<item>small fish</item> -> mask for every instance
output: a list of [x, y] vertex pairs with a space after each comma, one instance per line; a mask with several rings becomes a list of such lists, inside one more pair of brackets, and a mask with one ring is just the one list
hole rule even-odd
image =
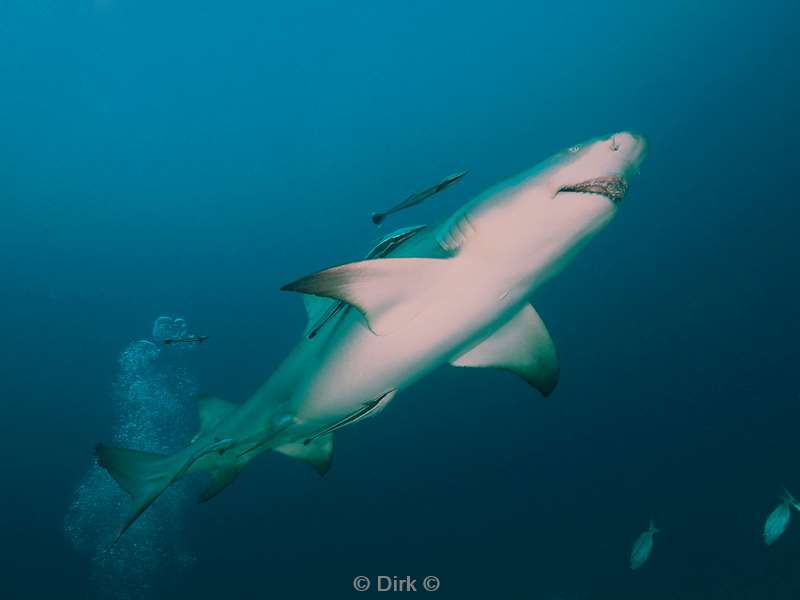
[[181, 344], [199, 344], [207, 340], [211, 336], [190, 336], [186, 338], [167, 339], [163, 340], [164, 345]]
[[223, 439], [215, 438], [215, 442], [207, 445], [199, 450], [189, 457], [180, 469], [176, 472], [171, 481], [175, 482], [184, 476], [195, 462], [204, 456], [216, 452], [222, 457], [226, 450], [230, 449], [236, 442], [231, 438], [227, 438]]
[[642, 533], [636, 540], [633, 545], [630, 558], [630, 569], [635, 570], [642, 566], [648, 559], [653, 547], [653, 534], [660, 532], [655, 526], [651, 518], [648, 530]]
[[394, 397], [397, 391], [396, 389], [391, 389], [378, 397], [377, 399], [364, 403], [360, 409], [303, 441], [306, 446], [315, 439], [360, 420], [370, 415], [381, 411]]
[[372, 213], [372, 220], [375, 225], [380, 225], [388, 215], [419, 204], [429, 197], [445, 189], [465, 176], [469, 171], [462, 171], [449, 175], [436, 184], [424, 190], [411, 195], [401, 202], [393, 207], [383, 212]]
[[800, 511], [800, 506], [790, 493], [783, 487], [783, 495], [779, 497], [781, 502], [770, 514], [765, 522], [763, 534], [764, 542], [768, 545], [772, 544], [783, 534], [787, 527], [791, 516], [791, 506]]

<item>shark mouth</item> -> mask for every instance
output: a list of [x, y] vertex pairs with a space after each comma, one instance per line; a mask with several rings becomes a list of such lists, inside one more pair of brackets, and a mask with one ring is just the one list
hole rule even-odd
[[594, 178], [580, 183], [562, 187], [558, 192], [568, 192], [589, 193], [603, 195], [613, 202], [618, 202], [623, 199], [628, 189], [628, 184], [623, 178], [616, 176], [605, 176]]

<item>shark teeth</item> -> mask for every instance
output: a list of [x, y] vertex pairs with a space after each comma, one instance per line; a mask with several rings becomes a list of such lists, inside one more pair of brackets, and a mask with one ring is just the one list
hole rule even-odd
[[627, 192], [628, 188], [628, 184], [623, 178], [616, 176], [604, 176], [591, 179], [577, 184], [569, 185], [562, 187], [558, 192], [567, 192], [590, 193], [603, 195], [615, 202], [622, 200]]

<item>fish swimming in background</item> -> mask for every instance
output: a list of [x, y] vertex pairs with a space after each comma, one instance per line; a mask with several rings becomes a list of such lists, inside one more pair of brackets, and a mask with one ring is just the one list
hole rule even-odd
[[630, 558], [630, 568], [633, 570], [640, 568], [648, 559], [652, 550], [653, 544], [653, 535], [661, 531], [655, 527], [653, 520], [651, 519], [649, 524], [649, 528], [638, 537], [633, 545]]
[[167, 339], [163, 339], [163, 344], [167, 345], [180, 344], [200, 344], [205, 341], [209, 339], [210, 336], [203, 336], [193, 335], [185, 338]]
[[419, 204], [429, 197], [443, 190], [458, 181], [466, 175], [469, 171], [462, 171], [447, 176], [438, 183], [422, 191], [412, 194], [400, 203], [385, 211], [372, 214], [372, 220], [374, 224], [379, 225], [383, 222], [388, 215]]
[[782, 501], [768, 516], [764, 526], [763, 534], [764, 542], [769, 545], [773, 544], [785, 531], [791, 518], [791, 506], [800, 511], [800, 506], [786, 488], [783, 488], [783, 495], [779, 497]]
[[648, 143], [642, 136], [626, 132], [594, 139], [561, 153], [482, 193], [434, 226], [405, 228], [384, 237], [363, 260], [332, 267], [296, 280], [280, 289], [304, 294], [309, 327], [272, 375], [244, 403], [232, 403], [211, 395], [198, 398], [199, 429], [188, 445], [169, 455], [98, 445], [96, 459], [132, 498], [132, 509], [120, 535], [175, 481], [198, 472], [210, 477], [200, 499], [206, 501], [226, 489], [255, 457], [270, 450], [307, 463], [323, 475], [331, 468], [335, 437], [352, 425], [380, 415], [398, 394], [435, 370], [450, 365], [461, 368], [496, 368], [515, 374], [544, 396], [551, 395], [559, 380], [559, 359], [553, 340], [530, 300], [543, 285], [565, 269], [593, 237], [605, 229], [618, 213], [628, 180], [646, 157]]

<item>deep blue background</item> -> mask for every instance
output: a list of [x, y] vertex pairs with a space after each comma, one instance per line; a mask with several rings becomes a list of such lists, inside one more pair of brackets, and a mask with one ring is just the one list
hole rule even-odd
[[[382, 417], [339, 434], [334, 467], [325, 479], [277, 454], [258, 460], [218, 500], [189, 510], [186, 535], [199, 560], [181, 584], [186, 598], [351, 597], [351, 579], [357, 574], [440, 575], [440, 597], [619, 598], [795, 598], [800, 596], [800, 532], [796, 524], [771, 548], [764, 547], [759, 532], [782, 483], [800, 493], [797, 366], [798, 312], [798, 4], [794, 2], [543, 3], [523, 2], [157, 2], [150, 0], [0, 0], [0, 299], [2, 303], [0, 561], [4, 597], [85, 598], [91, 595], [87, 558], [73, 551], [63, 536], [63, 514], [99, 440], [108, 438], [113, 417], [109, 394], [119, 352], [130, 340], [145, 337], [158, 314], [179, 314], [213, 339], [202, 351], [180, 358], [210, 392], [241, 402], [259, 385], [295, 341], [305, 321], [300, 298], [278, 292], [279, 285], [316, 269], [361, 256], [377, 236], [368, 214], [459, 168], [472, 170], [461, 184], [387, 226], [436, 221], [484, 188], [580, 140], [622, 129], [637, 129], [650, 137], [651, 154], [614, 224], [535, 301], [560, 350], [563, 382], [546, 402], [507, 373], [443, 369], [399, 396]], [[650, 561], [639, 573], [628, 570], [627, 551], [652, 515], [662, 530]]]

